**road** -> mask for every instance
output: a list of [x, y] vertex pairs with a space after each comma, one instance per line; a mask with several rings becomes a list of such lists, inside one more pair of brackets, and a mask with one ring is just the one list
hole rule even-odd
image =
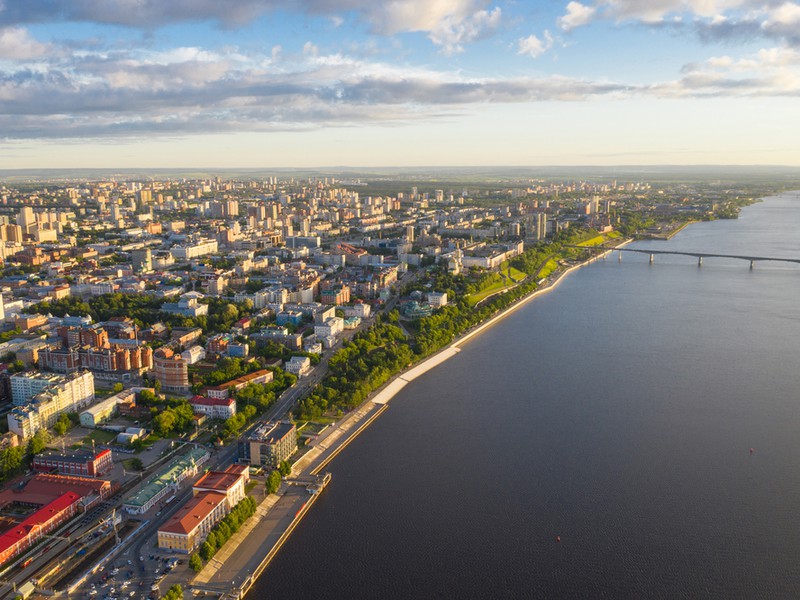
[[[150, 512], [156, 511], [155, 515], [144, 515], [148, 521], [144, 528], [138, 532], [134, 539], [130, 538], [124, 540], [116, 549], [114, 558], [109, 562], [109, 570], [112, 563], [118, 565], [121, 571], [132, 571], [134, 580], [139, 584], [139, 597], [144, 598], [150, 593], [150, 588], [156, 577], [156, 571], [163, 567], [157, 558], [150, 559], [157, 542], [157, 531], [160, 525], [170, 518], [192, 495], [192, 480], [187, 480], [182, 483], [182, 488], [173, 501], [159, 509], [154, 507]], [[235, 458], [237, 447], [233, 445], [212, 451], [207, 466], [210, 470], [228, 466]], [[104, 572], [100, 572], [87, 579], [81, 589], [86, 589], [93, 583], [97, 586]], [[118, 511], [122, 505], [121, 500], [116, 507]]]
[[[192, 481], [185, 481], [181, 490], [170, 504], [151, 509], [155, 514], [145, 516], [147, 523], [136, 535], [134, 539], [125, 539], [115, 550], [114, 555], [109, 562], [108, 571], [114, 565], [120, 568], [121, 576], [125, 576], [127, 571], [132, 571], [133, 579], [138, 582], [137, 597], [145, 597], [150, 594], [150, 587], [164, 568], [162, 561], [154, 553], [157, 543], [157, 530], [165, 522], [192, 496]], [[264, 421], [275, 421], [283, 419], [294, 406], [328, 375], [328, 361], [338, 348], [334, 347], [324, 352], [318, 365], [306, 376], [299, 379], [296, 384], [285, 391], [263, 417], [246, 429], [240, 437], [245, 438]], [[213, 451], [207, 465], [210, 470], [224, 468], [235, 461], [238, 447], [235, 442]], [[27, 580], [35, 565], [43, 564], [56, 553], [66, 548], [66, 542], [58, 542], [28, 570], [24, 574], [19, 572], [20, 579], [17, 584]], [[108, 515], [113, 510], [121, 510], [122, 503], [121, 494], [117, 494], [111, 502], [104, 503], [102, 514], [97, 514], [96, 519]], [[104, 572], [100, 572], [87, 578], [86, 582], [76, 592], [77, 597], [92, 584], [98, 585]], [[347, 340], [371, 325], [374, 319], [365, 319], [357, 329], [345, 331], [342, 339]], [[397, 281], [398, 287], [415, 281], [420, 272], [407, 272]], [[291, 493], [285, 501], [291, 500], [292, 507], [303, 505], [300, 501], [304, 496]], [[385, 313], [392, 310], [398, 300], [395, 294], [381, 311]], [[281, 529], [275, 522], [270, 529]], [[166, 585], [174, 577], [168, 577], [163, 584]], [[260, 544], [267, 544], [267, 540], [261, 540]], [[285, 514], [283, 510], [275, 514]], [[264, 555], [254, 551], [254, 555]]]

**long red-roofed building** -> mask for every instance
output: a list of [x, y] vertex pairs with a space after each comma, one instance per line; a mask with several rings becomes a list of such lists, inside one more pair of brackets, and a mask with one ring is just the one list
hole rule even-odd
[[3, 564], [27, 550], [43, 537], [77, 514], [81, 502], [82, 496], [74, 492], [67, 492], [35, 512], [17, 525], [0, 535], [0, 564]]
[[113, 492], [110, 481], [84, 477], [37, 474], [21, 489], [7, 489], [0, 493], [0, 509], [12, 504], [37, 507], [36, 511], [27, 517], [20, 523], [0, 534], [0, 564], [7, 562], [35, 545], [41, 538], [59, 527], [70, 518], [107, 498]]

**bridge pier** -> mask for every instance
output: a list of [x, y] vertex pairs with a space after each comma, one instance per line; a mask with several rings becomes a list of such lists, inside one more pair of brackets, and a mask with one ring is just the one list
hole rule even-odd
[[750, 263], [750, 270], [752, 270], [754, 269], [755, 261], [756, 260], [751, 260]]
[[654, 254], [651, 253], [649, 256], [649, 263], [652, 264], [654, 263]]
[[698, 267], [701, 267], [703, 263], [703, 261], [702, 257], [698, 257]]

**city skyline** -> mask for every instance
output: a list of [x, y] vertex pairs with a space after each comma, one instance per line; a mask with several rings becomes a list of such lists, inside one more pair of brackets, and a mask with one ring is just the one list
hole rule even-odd
[[399, 0], [387, 4], [355, 0], [246, 0], [238, 2], [13, 1], [0, 5], [0, 123], [3, 133], [0, 162], [4, 168], [132, 167], [296, 167], [418, 165], [800, 164], [800, 145], [788, 124], [797, 120], [800, 83], [800, 4], [788, 1], [710, 0], [632, 0], [558, 1], [540, 5], [502, 0]]

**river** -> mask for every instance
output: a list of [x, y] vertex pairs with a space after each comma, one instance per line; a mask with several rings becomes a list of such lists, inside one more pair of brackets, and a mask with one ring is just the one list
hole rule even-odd
[[[464, 345], [460, 354], [406, 386], [392, 401], [388, 410], [329, 466], [333, 480], [247, 598], [800, 598], [800, 303], [800, 265], [763, 263], [707, 258], [701, 268], [691, 257], [658, 256], [651, 266], [646, 255], [625, 253], [620, 263], [616, 254], [571, 274], [554, 292], [536, 299]], [[669, 241], [640, 242], [630, 247], [800, 257], [800, 194], [786, 195], [744, 208], [739, 219], [693, 224]]]

